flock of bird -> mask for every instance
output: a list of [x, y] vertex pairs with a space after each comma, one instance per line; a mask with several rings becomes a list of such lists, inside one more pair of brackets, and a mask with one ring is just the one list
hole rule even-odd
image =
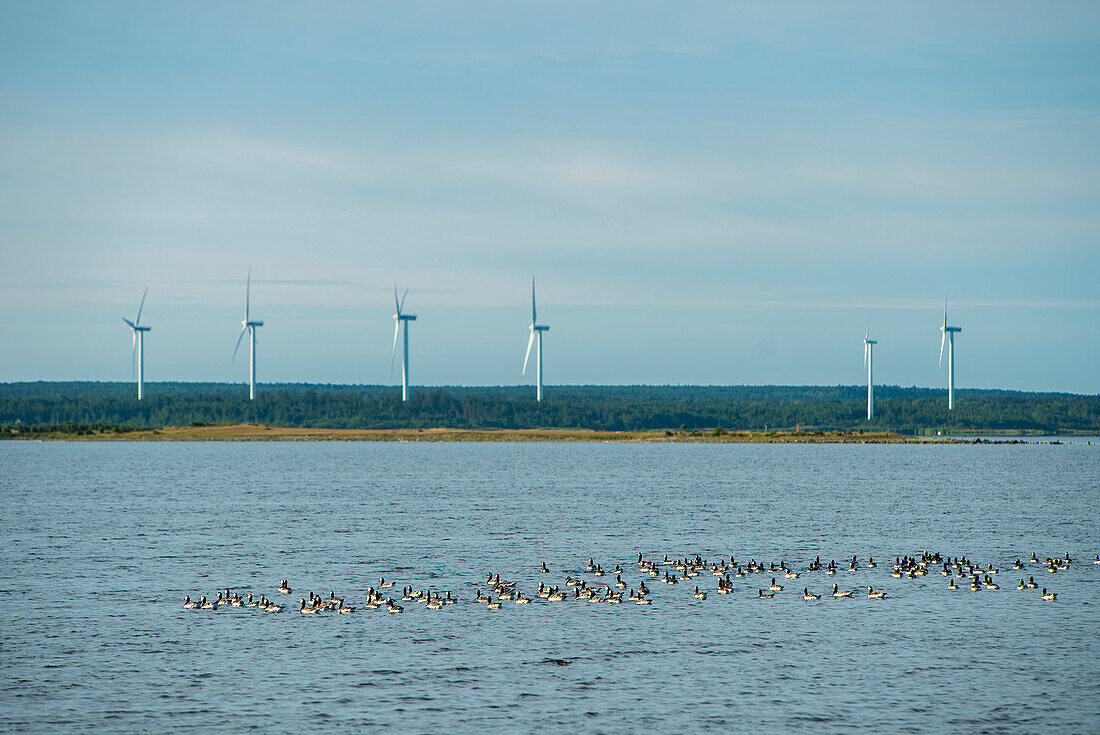
[[[660, 561], [648, 560], [639, 552], [635, 563], [642, 578], [634, 585], [621, 578], [627, 573], [619, 563], [608, 572], [591, 557], [583, 572], [569, 572], [562, 584], [537, 583], [535, 596], [548, 604], [569, 601], [616, 605], [628, 601], [638, 605], [652, 605], [652, 592], [645, 582], [645, 576], [668, 585], [693, 584], [692, 598], [705, 601], [710, 593], [695, 579], [706, 574], [717, 578], [715, 595], [729, 595], [735, 591], [735, 580], [754, 576], [770, 577], [770, 585], [748, 583], [746, 591], [756, 588], [755, 599], [771, 599], [804, 575], [820, 573], [827, 577], [878, 567], [872, 556], [862, 563], [855, 555], [839, 567], [834, 559], [824, 566], [819, 557], [799, 572], [782, 561], [764, 563], [751, 559], [744, 564], [731, 557], [708, 561], [698, 555], [671, 560], [666, 553]], [[970, 591], [1000, 589], [993, 577], [1000, 572], [992, 563], [981, 564], [964, 557], [945, 557], [937, 552], [925, 552], [917, 556], [895, 557], [890, 576], [901, 579], [916, 579], [937, 571], [949, 579], [948, 590], [965, 589], [955, 579], [967, 579]], [[366, 594], [364, 609], [383, 609], [391, 613], [404, 612], [401, 602], [421, 604], [428, 610], [437, 610], [461, 602], [451, 592], [402, 586], [400, 597], [389, 591], [395, 584], [382, 577]], [[483, 585], [476, 586], [473, 602], [494, 611], [508, 603], [522, 605], [534, 602], [520, 591], [516, 581], [502, 580], [499, 573], [489, 573]], [[183, 607], [190, 610], [217, 610], [224, 607], [253, 608], [266, 612], [281, 612], [286, 608], [261, 595], [257, 601], [251, 593], [244, 597], [226, 587], [211, 601], [204, 595], [196, 601], [186, 595]], [[311, 593], [298, 599], [298, 613], [305, 615], [333, 612], [340, 614], [356, 613], [357, 608], [347, 605], [344, 598], [331, 590], [327, 598]], [[1068, 570], [1072, 562], [1068, 552], [1062, 557], [1049, 557], [1041, 561], [1034, 553], [1027, 562], [1017, 558], [1012, 565], [1014, 571], [1045, 569], [1050, 575]], [[836, 598], [852, 598], [856, 592], [832, 582], [832, 591], [823, 594]], [[1021, 575], [1017, 590], [1040, 589], [1031, 574], [1026, 582]], [[866, 594], [867, 599], [885, 599], [887, 593], [868, 584]], [[823, 596], [803, 587], [802, 598], [807, 601], [819, 600]], [[284, 596], [293, 593], [285, 578], [275, 590]], [[1041, 600], [1056, 601], [1057, 594], [1042, 587]], [[544, 561], [538, 573], [552, 574]], [[1100, 555], [1094, 556], [1093, 564], [1100, 565]], [[614, 573], [614, 582], [601, 581]], [[585, 580], [582, 575], [590, 575], [597, 580]]]

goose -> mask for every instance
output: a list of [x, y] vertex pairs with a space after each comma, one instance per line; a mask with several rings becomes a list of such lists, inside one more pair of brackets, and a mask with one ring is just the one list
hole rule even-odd
[[621, 580], [621, 575], [616, 573], [616, 579], [615, 586], [620, 589], [626, 588], [626, 583]]
[[394, 583], [391, 581], [387, 582], [384, 577], [380, 577], [379, 582], [379, 588], [385, 588], [392, 587]]
[[1047, 592], [1046, 588], [1043, 588], [1041, 599], [1043, 600], [1047, 600], [1051, 601], [1056, 600], [1056, 593], [1052, 592]]
[[531, 601], [531, 599], [522, 595], [523, 594], [517, 594], [515, 601], [515, 604], [529, 604]]
[[1035, 553], [1033, 552], [1029, 561], [1030, 563], [1037, 564], [1040, 562], [1037, 558]]
[[277, 591], [283, 594], [291, 594], [291, 589], [288, 585], [288, 581], [284, 579], [281, 583]]
[[790, 580], [799, 578], [800, 574], [793, 571], [787, 571], [785, 575], [785, 579]]
[[183, 604], [184, 609], [194, 609], [199, 607], [199, 603], [195, 602], [190, 599], [189, 595], [186, 595], [184, 605]]
[[487, 608], [491, 610], [496, 610], [501, 609], [502, 603], [499, 601], [490, 600], [487, 604]]
[[644, 597], [642, 597], [634, 601], [636, 605], [651, 605], [651, 600]]
[[868, 590], [867, 597], [870, 599], [884, 599], [886, 596], [885, 592], [881, 590], [875, 592], [872, 587], [868, 585]]
[[948, 588], [952, 590], [957, 590], [958, 588], [956, 584], [954, 579], [950, 579]]
[[313, 606], [307, 606], [305, 598], [299, 598], [300, 607], [299, 612], [302, 614], [314, 614], [318, 612], [317, 608]]
[[349, 614], [355, 612], [355, 608], [345, 605], [343, 599], [341, 599], [338, 606], [337, 611], [341, 614]]
[[1100, 554], [1096, 554], [1095, 556], [1094, 554], [1094, 560], [1093, 564], [1100, 565]]
[[768, 589], [774, 592], [777, 591], [781, 591], [784, 586], [777, 584], [774, 576]]
[[1023, 579], [1020, 579], [1018, 584], [1017, 587], [1018, 590], [1023, 590], [1027, 589], [1027, 584], [1025, 583]]
[[282, 612], [285, 608], [285, 606], [276, 604], [272, 602], [264, 600], [266, 603], [263, 607], [264, 611], [274, 613], [278, 613]]
[[872, 557], [869, 556], [867, 566], [870, 568], [876, 568], [877, 566]]
[[852, 590], [840, 590], [837, 584], [834, 583], [833, 588], [832, 596], [837, 597], [852, 597]]
[[596, 564], [594, 563], [594, 559], [590, 558], [588, 563], [586, 567], [586, 571], [590, 572], [594, 572], [596, 569]]
[[387, 597], [387, 608], [388, 612], [393, 613], [401, 613], [405, 610], [403, 607], [397, 604], [391, 599]]
[[541, 567], [541, 573], [549, 573], [549, 570], [546, 565], [545, 562], [542, 562]]
[[209, 602], [205, 596], [201, 596], [199, 606], [202, 609], [206, 609], [217, 610], [218, 606], [218, 601]]
[[1022, 564], [1020, 559], [1018, 558], [1014, 561], [1013, 568], [1014, 570], [1018, 570], [1022, 568], [1023, 568], [1023, 564]]
[[559, 590], [555, 590], [548, 595], [546, 599], [550, 602], [557, 602], [565, 600], [565, 593]]
[[769, 593], [765, 594], [762, 589], [758, 589], [758, 599], [774, 598], [775, 594], [774, 592]]
[[804, 588], [804, 592], [803, 599], [808, 601], [820, 599], [820, 595], [814, 594], [809, 592], [808, 588]]
[[701, 592], [697, 585], [693, 595], [694, 599], [705, 600], [707, 596], [707, 592]]
[[1034, 579], [1031, 575], [1027, 584], [1028, 589], [1037, 589], [1038, 585]]

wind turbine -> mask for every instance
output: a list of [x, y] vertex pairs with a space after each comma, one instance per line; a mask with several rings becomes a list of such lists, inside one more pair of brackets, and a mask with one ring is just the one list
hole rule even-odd
[[122, 316], [123, 321], [128, 325], [132, 332], [132, 374], [136, 374], [138, 400], [142, 400], [144, 396], [144, 358], [143, 339], [144, 333], [151, 330], [151, 326], [144, 326], [140, 324], [141, 312], [149, 290], [147, 286], [140, 303], [136, 318], [132, 321]]
[[537, 401], [541, 402], [543, 393], [543, 379], [542, 338], [543, 332], [549, 331], [549, 326], [537, 324], [537, 317], [535, 299], [535, 289], [534, 278], [532, 278], [532, 321], [530, 325], [530, 336], [524, 363], [523, 374], [525, 375], [533, 344], [537, 341], [538, 346], [536, 358], [537, 362]]
[[943, 357], [943, 352], [945, 344], [948, 346], [948, 409], [953, 411], [955, 402], [954, 397], [955, 388], [954, 365], [954, 337], [955, 333], [961, 332], [962, 328], [958, 326], [948, 326], [947, 307], [947, 300], [945, 296], [944, 319], [941, 329], [942, 336], [941, 341], [941, 347], [939, 363], [939, 369], [942, 369]]
[[867, 330], [863, 341], [865, 346], [864, 355], [864, 363], [867, 370], [867, 421], [873, 420], [873, 403], [874, 399], [873, 390], [873, 346], [877, 344], [877, 340], [870, 339], [869, 334], [870, 318], [869, 316]]
[[396, 284], [394, 288], [395, 312], [393, 316], [395, 320], [395, 328], [393, 348], [393, 354], [391, 358], [391, 376], [393, 368], [393, 362], [396, 355], [399, 332], [403, 332], [402, 390], [402, 401], [407, 403], [409, 392], [409, 360], [408, 337], [408, 322], [416, 320], [416, 315], [408, 314], [402, 312], [404, 301], [408, 293], [408, 288], [398, 301], [397, 288]]
[[250, 315], [250, 287], [251, 267], [249, 267], [248, 276], [246, 283], [246, 302], [245, 317], [242, 323], [242, 330], [238, 338], [233, 355], [234, 361], [246, 331], [250, 337], [249, 396], [250, 400], [254, 400], [256, 396], [256, 364], [255, 360], [256, 340], [256, 328], [264, 325], [263, 320], [253, 320]]

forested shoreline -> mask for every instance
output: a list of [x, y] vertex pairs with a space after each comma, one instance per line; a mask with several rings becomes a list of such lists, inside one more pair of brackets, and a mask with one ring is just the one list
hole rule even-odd
[[256, 401], [247, 400], [247, 386], [217, 383], [148, 383], [145, 401], [136, 400], [132, 383], [78, 382], [0, 383], [0, 428], [71, 425], [143, 428], [229, 423], [252, 423], [272, 426], [344, 429], [401, 429], [405, 428], [508, 429], [558, 428], [618, 431], [699, 429], [771, 430], [888, 431], [905, 434], [1007, 432], [1064, 433], [1100, 433], [1100, 396], [991, 390], [959, 390], [955, 411], [947, 411], [945, 390], [886, 386], [876, 387], [875, 420], [866, 421], [866, 388], [862, 386], [552, 386], [539, 404], [530, 386], [414, 388], [409, 403], [400, 402], [400, 389], [390, 386], [293, 384], [264, 384]]

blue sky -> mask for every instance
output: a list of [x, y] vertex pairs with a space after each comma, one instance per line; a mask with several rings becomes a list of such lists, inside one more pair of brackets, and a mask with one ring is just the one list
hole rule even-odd
[[420, 384], [520, 384], [532, 274], [537, 277], [548, 383], [858, 384], [864, 380], [861, 343], [868, 318], [877, 339], [876, 379], [893, 385], [943, 385], [937, 366], [943, 298], [963, 331], [957, 340], [959, 386], [1096, 393], [1100, 386], [1100, 10], [1096, 3], [694, 3], [687, 9], [664, 3], [333, 3], [311, 13], [292, 3], [46, 3], [6, 6], [0, 34], [0, 380], [130, 379], [130, 335], [119, 316], [132, 316], [147, 284], [147, 380], [245, 381], [247, 360], [230, 361], [242, 314], [245, 273], [252, 264], [260, 381], [387, 383], [391, 380], [392, 285], [410, 288], [412, 380]]

